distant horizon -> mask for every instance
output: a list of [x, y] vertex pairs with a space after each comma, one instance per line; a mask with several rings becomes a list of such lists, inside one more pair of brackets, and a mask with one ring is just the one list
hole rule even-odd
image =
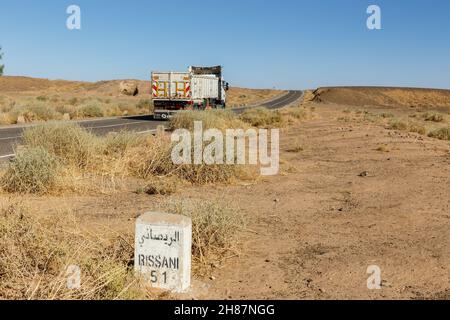
[[[292, 89], [279, 88], [255, 87], [235, 86], [231, 85], [232, 88], [236, 88], [258, 90], [278, 90], [282, 91], [297, 90], [313, 90], [331, 88], [368, 88], [391, 89], [398, 89], [431, 90], [446, 91], [450, 91], [450, 89], [445, 88], [427, 87], [413, 87], [397, 86], [375, 85], [331, 85], [325, 86], [304, 88]], [[148, 81], [150, 85], [150, 79], [125, 78], [121, 79], [106, 79], [95, 81], [75, 80], [59, 78], [53, 78], [37, 77], [22, 75], [4, 75], [3, 78], [12, 78], [17, 77], [35, 79], [40, 80], [59, 81], [76, 82], [85, 83], [89, 83], [93, 84], [101, 82], [122, 81], [140, 81], [144, 82]]]

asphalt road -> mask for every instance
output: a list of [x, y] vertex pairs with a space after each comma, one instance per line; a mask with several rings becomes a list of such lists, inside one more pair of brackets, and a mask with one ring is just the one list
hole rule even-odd
[[[155, 130], [160, 125], [166, 125], [167, 121], [161, 121], [153, 120], [153, 116], [135, 116], [133, 117], [127, 117], [77, 121], [79, 125], [89, 130], [98, 135], [105, 135], [111, 132], [116, 132], [126, 130], [143, 133], [149, 131]], [[9, 126], [0, 128], [0, 161], [4, 161], [14, 156], [14, 149], [21, 141], [22, 131], [31, 126]], [[289, 91], [288, 93], [273, 100], [263, 103], [260, 105], [269, 109], [277, 109], [289, 105], [301, 98], [303, 91]], [[245, 111], [248, 107], [232, 109], [239, 114]]]

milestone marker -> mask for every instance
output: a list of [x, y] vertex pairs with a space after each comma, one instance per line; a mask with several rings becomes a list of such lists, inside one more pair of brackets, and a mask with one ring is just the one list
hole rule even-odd
[[135, 243], [135, 271], [140, 274], [150, 287], [168, 290], [179, 293], [187, 291], [190, 287], [191, 267], [192, 223], [190, 218], [184, 216], [155, 212], [150, 212], [144, 214], [138, 218], [136, 222]]

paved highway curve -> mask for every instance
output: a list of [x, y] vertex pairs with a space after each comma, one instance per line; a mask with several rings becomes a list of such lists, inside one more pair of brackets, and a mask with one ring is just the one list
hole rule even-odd
[[[76, 121], [79, 125], [89, 130], [98, 135], [105, 135], [110, 132], [116, 132], [126, 130], [144, 133], [148, 131], [155, 130], [158, 126], [167, 124], [167, 122], [154, 120], [152, 116], [136, 116], [132, 117], [124, 117]], [[18, 126], [8, 126], [0, 127], [0, 161], [5, 161], [14, 156], [14, 149], [16, 145], [20, 144], [23, 130], [31, 126], [32, 125]], [[273, 100], [263, 103], [260, 105], [269, 109], [277, 109], [291, 104], [301, 98], [303, 91], [289, 91], [288, 93]], [[235, 112], [239, 114], [245, 111], [248, 107], [232, 109]]]

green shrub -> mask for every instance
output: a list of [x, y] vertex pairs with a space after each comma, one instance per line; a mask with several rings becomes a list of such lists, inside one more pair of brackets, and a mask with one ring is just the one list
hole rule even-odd
[[1, 180], [2, 187], [7, 191], [13, 193], [46, 193], [53, 187], [57, 177], [59, 165], [56, 157], [43, 148], [38, 147], [36, 148], [27, 148], [19, 152], [9, 165], [5, 174]]

